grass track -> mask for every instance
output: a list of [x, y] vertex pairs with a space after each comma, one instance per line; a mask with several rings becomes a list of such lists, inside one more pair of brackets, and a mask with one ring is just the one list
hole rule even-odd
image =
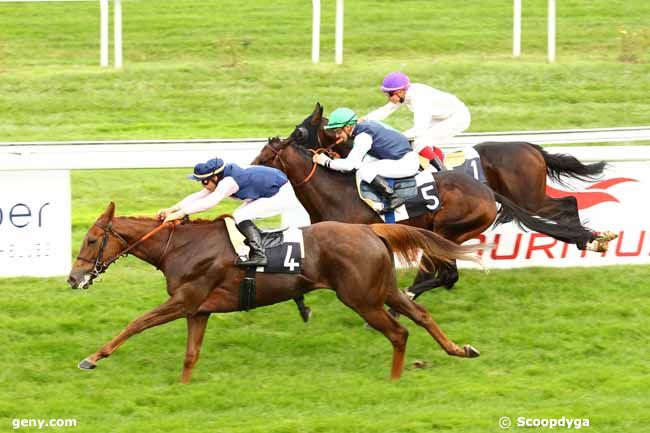
[[[178, 384], [185, 343], [185, 325], [180, 321], [137, 335], [91, 373], [77, 370], [74, 365], [120, 331], [130, 320], [166, 299], [161, 274], [133, 258], [120, 261], [89, 292], [71, 292], [62, 279], [0, 278], [0, 431], [9, 431], [14, 418], [76, 418], [79, 432], [386, 432], [496, 432], [500, 416], [590, 418], [590, 432], [650, 432], [648, 363], [650, 336], [649, 267], [638, 266], [585, 269], [528, 269], [482, 273], [465, 270], [455, 290], [430, 293], [420, 299], [447, 333], [459, 344], [470, 342], [483, 352], [478, 360], [448, 358], [422, 330], [402, 319], [411, 332], [406, 360], [425, 360], [426, 369], [408, 369], [400, 383], [389, 383], [390, 345], [381, 335], [362, 327], [361, 320], [326, 291], [307, 297], [316, 314], [309, 325], [302, 324], [292, 303], [211, 318], [192, 385]], [[473, 116], [472, 131], [647, 125], [650, 85], [649, 1], [640, 0], [612, 3], [603, 0], [558, 2], [558, 63], [545, 64], [545, 1], [525, 3], [523, 58], [510, 59], [511, 11], [498, 0], [476, 3], [408, 1], [346, 2], [345, 65], [333, 66], [333, 1], [323, 1], [322, 64], [310, 64], [310, 3], [296, 0], [267, 1], [166, 0], [164, 9], [156, 1], [124, 1], [125, 70], [98, 69], [96, 3], [0, 4], [0, 141], [249, 137], [285, 134], [320, 100], [328, 111], [343, 104], [364, 112], [384, 102], [376, 87], [387, 70], [403, 69], [415, 79], [455, 93], [469, 104]], [[183, 179], [184, 170], [73, 172], [73, 246], [75, 252], [86, 230], [110, 199], [116, 201], [118, 215], [149, 215], [192, 191], [193, 185]], [[401, 112], [390, 120], [401, 129], [409, 125], [409, 115]], [[209, 215], [231, 211], [235, 204], [229, 200]], [[402, 288], [412, 279], [412, 272], [399, 276]]]
[[[410, 333], [407, 361], [422, 360], [428, 364], [424, 369], [408, 368], [400, 383], [388, 382], [391, 353], [390, 344], [379, 334], [363, 327], [361, 319], [341, 304], [331, 292], [317, 292], [307, 297], [316, 314], [308, 325], [302, 324], [292, 303], [211, 318], [192, 384], [184, 387], [178, 383], [185, 347], [185, 326], [182, 320], [155, 328], [133, 338], [91, 372], [77, 370], [74, 365], [115, 335], [131, 320], [167, 299], [162, 275], [133, 257], [119, 260], [88, 292], [71, 291], [61, 277], [0, 279], [0, 403], [0, 426], [9, 426], [13, 418], [75, 418], [78, 431], [269, 432], [426, 432], [446, 429], [467, 432], [495, 432], [500, 416], [589, 418], [592, 432], [647, 431], [648, 376], [650, 309], [647, 292], [650, 269], [641, 265], [592, 269], [527, 269], [484, 273], [464, 269], [456, 289], [426, 294], [420, 299], [449, 336], [459, 344], [471, 343], [483, 352], [481, 358], [468, 360], [448, 357], [423, 330], [402, 318]], [[85, 231], [111, 198], [116, 201], [118, 215], [149, 215], [192, 189], [192, 182], [182, 180], [183, 169], [135, 171], [109, 170], [73, 173], [73, 248], [76, 252]], [[401, 272], [400, 285], [406, 287], [414, 274]], [[231, 210], [233, 201], [216, 208], [215, 214]], [[141, 185], [148, 185], [143, 199], [138, 199]]]

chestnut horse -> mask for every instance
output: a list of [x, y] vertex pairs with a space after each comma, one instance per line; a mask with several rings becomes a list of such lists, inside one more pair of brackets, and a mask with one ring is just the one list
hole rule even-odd
[[[68, 279], [71, 288], [86, 288], [119, 257], [129, 253], [155, 266], [164, 273], [170, 298], [166, 302], [131, 322], [122, 332], [78, 365], [83, 369], [94, 369], [99, 360], [108, 357], [130, 337], [147, 329], [184, 317], [188, 326], [187, 346], [181, 382], [188, 383], [198, 358], [207, 322], [211, 313], [222, 313], [242, 310], [239, 300], [239, 287], [246, 271], [234, 264], [237, 255], [230, 242], [223, 217], [213, 221], [199, 220], [180, 225], [177, 221], [164, 224], [154, 218], [114, 217], [115, 206], [112, 202], [87, 232]], [[305, 255], [300, 274], [258, 273], [255, 306], [264, 306], [286, 301], [313, 290], [327, 288], [333, 289], [340, 301], [360, 315], [371, 326], [385, 335], [393, 346], [391, 379], [398, 379], [402, 372], [408, 331], [386, 312], [384, 304], [408, 317], [427, 331], [450, 356], [475, 357], [480, 354], [468, 344], [461, 348], [447, 338], [425, 309], [414, 302], [397, 289], [393, 253], [411, 264], [416, 258], [420, 248], [436, 262], [449, 262], [459, 259], [480, 262], [472, 247], [460, 246], [426, 230], [403, 226], [346, 224], [334, 222], [326, 222], [303, 228]]]
[[[475, 237], [492, 225], [512, 221], [518, 224], [568, 243], [585, 245], [594, 239], [594, 233], [580, 224], [568, 221], [556, 222], [540, 218], [521, 208], [505, 197], [492, 191], [489, 187], [464, 174], [451, 171], [433, 173], [441, 204], [437, 211], [399, 222], [433, 231], [453, 242], [459, 244]], [[312, 163], [312, 153], [298, 144], [292, 136], [285, 140], [272, 138], [251, 164], [272, 166], [285, 172], [293, 186], [297, 197], [311, 217], [311, 222], [332, 221], [368, 224], [381, 222], [379, 216], [359, 198], [354, 173], [340, 173]], [[421, 270], [412, 286], [406, 292], [415, 299], [424, 292], [438, 286], [450, 287], [459, 279], [456, 263], [437, 264], [435, 273]], [[595, 249], [604, 247], [602, 242], [597, 241], [591, 245]], [[497, 213], [495, 201], [502, 205]], [[301, 306], [301, 299], [296, 299], [297, 304]]]

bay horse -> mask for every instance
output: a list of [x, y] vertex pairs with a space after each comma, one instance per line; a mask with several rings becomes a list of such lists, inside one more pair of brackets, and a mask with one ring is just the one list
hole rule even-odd
[[[574, 196], [555, 198], [546, 195], [546, 186], [547, 176], [559, 183], [565, 185], [568, 178], [584, 181], [594, 181], [600, 178], [607, 165], [604, 161], [585, 165], [572, 155], [549, 153], [540, 146], [526, 142], [484, 142], [473, 146], [479, 155], [485, 173], [488, 186], [494, 191], [511, 200], [522, 208], [542, 217], [554, 220], [564, 220], [576, 224], [580, 224], [577, 201]], [[310, 149], [327, 148], [332, 149], [342, 156], [346, 156], [350, 149], [344, 144], [336, 144], [336, 138], [332, 132], [324, 129], [328, 119], [323, 116], [323, 107], [317, 102], [314, 111], [299, 124], [290, 135], [300, 144]], [[586, 244], [578, 242], [577, 247], [582, 250], [586, 249]], [[609, 233], [605, 236], [613, 240], [614, 234]], [[599, 234], [595, 233], [590, 242]]]
[[[507, 198], [493, 191], [487, 186], [466, 175], [452, 171], [433, 173], [440, 198], [441, 207], [437, 210], [398, 223], [423, 228], [439, 234], [452, 242], [459, 244], [476, 237], [492, 225], [513, 221], [520, 225], [571, 244], [586, 245], [594, 239], [594, 233], [579, 223], [568, 221], [557, 222], [540, 218], [521, 208]], [[359, 198], [354, 173], [342, 173], [325, 168], [312, 162], [313, 153], [298, 144], [294, 137], [290, 136], [285, 140], [275, 137], [268, 142], [251, 164], [271, 166], [284, 171], [291, 182], [298, 199], [310, 215], [312, 223], [327, 221], [368, 224], [383, 222], [379, 216]], [[458, 272], [455, 262], [437, 264], [434, 273], [420, 270], [412, 286], [405, 290], [414, 299], [426, 291], [439, 286], [450, 288], [458, 279]], [[593, 248], [605, 248], [602, 242], [592, 243]], [[305, 308], [301, 299], [295, 299], [300, 309]], [[502, 204], [498, 212], [496, 208], [497, 202]]]
[[[81, 369], [94, 369], [99, 360], [108, 357], [130, 337], [147, 329], [181, 318], [186, 318], [188, 330], [186, 351], [181, 381], [188, 384], [198, 358], [209, 314], [240, 311], [239, 287], [245, 273], [244, 269], [235, 265], [236, 253], [230, 242], [223, 216], [213, 221], [199, 220], [180, 225], [177, 221], [165, 223], [153, 218], [133, 217], [115, 217], [115, 204], [111, 202], [85, 235], [77, 258], [67, 280], [72, 288], [88, 288], [94, 280], [122, 255], [131, 254], [161, 270], [165, 276], [169, 300], [131, 322], [124, 330], [94, 353], [79, 363]], [[390, 377], [397, 380], [402, 374], [408, 331], [385, 311], [384, 304], [406, 316], [425, 329], [449, 355], [471, 358], [479, 356], [479, 352], [470, 345], [460, 347], [448, 339], [426, 310], [397, 289], [393, 252], [410, 264], [416, 259], [420, 248], [434, 261], [426, 265], [457, 260], [480, 261], [474, 247], [460, 246], [426, 230], [404, 226], [347, 224], [335, 222], [325, 222], [303, 228], [305, 255], [300, 274], [258, 273], [255, 306], [265, 306], [289, 300], [312, 290], [330, 288], [334, 290], [339, 300], [362, 317], [368, 324], [385, 335], [393, 345], [393, 357]]]

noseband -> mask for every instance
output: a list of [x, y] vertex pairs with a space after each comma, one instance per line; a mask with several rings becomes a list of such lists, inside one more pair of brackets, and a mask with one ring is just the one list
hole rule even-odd
[[105, 247], [106, 247], [109, 235], [112, 235], [120, 241], [126, 249], [128, 245], [124, 238], [114, 231], [111, 223], [105, 226], [95, 221], [94, 225], [102, 229], [104, 233], [102, 239], [98, 253], [94, 261], [90, 259], [81, 256], [77, 256], [77, 259], [89, 263], [93, 264], [93, 270], [90, 272], [93, 277], [97, 277], [107, 269], [109, 265], [119, 258], [123, 254], [119, 254], [115, 257], [109, 258], [107, 262], [102, 261]]

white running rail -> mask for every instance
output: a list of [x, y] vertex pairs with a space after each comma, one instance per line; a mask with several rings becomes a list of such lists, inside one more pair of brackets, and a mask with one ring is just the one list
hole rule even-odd
[[[266, 143], [266, 139], [251, 138], [246, 139], [164, 140], [57, 142], [0, 142], [0, 170], [116, 169], [123, 168], [159, 168], [192, 167], [196, 162], [218, 156], [242, 165], [249, 164]], [[490, 133], [464, 133], [446, 143], [442, 143], [443, 148], [448, 149], [490, 141], [526, 141], [544, 146], [553, 145], [552, 153], [568, 153], [584, 161], [650, 161], [650, 146], [630, 145], [635, 141], [650, 141], [650, 126], [637, 127], [571, 130], [521, 131]], [[556, 145], [575, 144], [581, 143], [624, 143], [616, 146], [585, 146], [555, 147]]]

